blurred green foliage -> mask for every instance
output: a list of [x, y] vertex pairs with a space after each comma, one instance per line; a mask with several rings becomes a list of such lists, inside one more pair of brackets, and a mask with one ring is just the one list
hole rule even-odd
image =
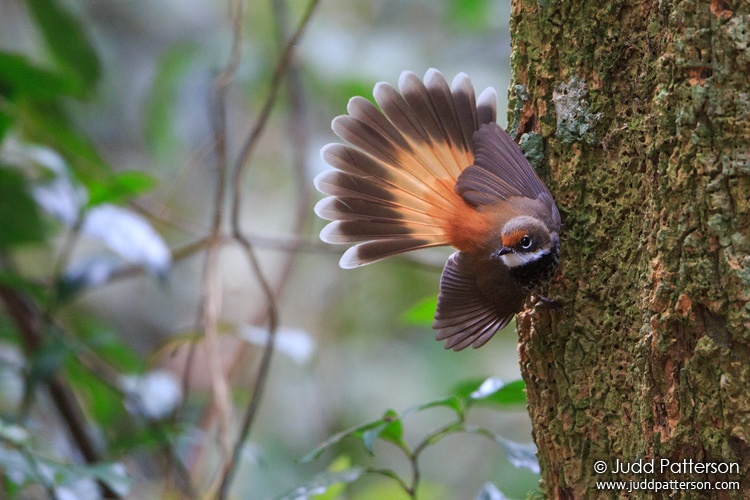
[[27, 0], [27, 4], [45, 41], [46, 46], [58, 64], [62, 72], [76, 82], [76, 95], [84, 96], [93, 90], [99, 78], [100, 68], [99, 60], [95, 50], [79, 21], [57, 2], [52, 0]]
[[[0, 51], [0, 144], [5, 143], [0, 155], [0, 285], [6, 313], [14, 320], [5, 322], [0, 337], [5, 357], [19, 351], [26, 357], [16, 374], [22, 375], [23, 397], [8, 410], [5, 391], [0, 416], [0, 468], [3, 478], [4, 496], [28, 495], [27, 486], [36, 486], [53, 498], [70, 492], [79, 497], [86, 491], [97, 494], [97, 483], [120, 495], [126, 494], [131, 484], [123, 465], [111, 463], [103, 456], [99, 462], [81, 465], [50, 446], [51, 432], [38, 435], [31, 430], [35, 424], [28, 414], [47, 384], [54, 380], [67, 380], [87, 410], [78, 417], [90, 417], [99, 429], [114, 430], [126, 414], [119, 389], [107, 384], [101, 374], [82, 363], [77, 354], [84, 351], [107, 359], [120, 370], [141, 371], [144, 363], [129, 353], [121, 338], [102, 335], [103, 329], [84, 316], [70, 317], [69, 332], [58, 328], [59, 318], [54, 317], [56, 280], [61, 269], [49, 268], [53, 274], [41, 277], [38, 269], [31, 272], [18, 265], [25, 253], [34, 248], [47, 253], [54, 239], [70, 230], [43, 214], [35, 197], [35, 187], [68, 174], [79, 190], [88, 191], [88, 205], [124, 202], [154, 187], [155, 180], [145, 173], [135, 172], [116, 173], [101, 159], [85, 134], [72, 121], [65, 110], [68, 98], [87, 99], [92, 96], [100, 74], [100, 65], [96, 52], [83, 27], [60, 3], [50, 0], [29, 0], [26, 4], [55, 65], [42, 67], [23, 54]], [[71, 172], [54, 171], [58, 166], [54, 151], [61, 153], [72, 168]], [[49, 149], [33, 149], [25, 146], [32, 143], [45, 144]], [[127, 451], [140, 447], [141, 442], [130, 440]], [[56, 202], [73, 202], [60, 191]], [[3, 373], [4, 380], [15, 380], [10, 373]]]
[[28, 187], [22, 175], [13, 169], [0, 165], [0, 209], [0, 245], [0, 249], [8, 249], [19, 245], [43, 241], [45, 234], [43, 223], [37, 206], [28, 191]]
[[[316, 493], [322, 488], [326, 488], [326, 493], [340, 490], [342, 483], [352, 483], [367, 474], [384, 476], [394, 481], [402, 492], [394, 497], [415, 498], [445, 498], [434, 494], [425, 495], [419, 472], [419, 456], [428, 448], [434, 446], [448, 436], [457, 433], [469, 433], [487, 437], [501, 445], [515, 466], [538, 471], [534, 447], [524, 449], [524, 445], [513, 442], [488, 429], [469, 424], [467, 420], [467, 412], [475, 405], [503, 406], [526, 404], [523, 380], [507, 383], [491, 380], [485, 381], [466, 381], [458, 385], [451, 396], [410, 408], [399, 414], [393, 410], [387, 410], [380, 418], [336, 434], [302, 458], [302, 463], [315, 460], [328, 450], [336, 448], [342, 441], [352, 438], [360, 440], [367, 453], [372, 456], [376, 442], [381, 441], [389, 443], [401, 451], [411, 466], [410, 476], [404, 477], [391, 468], [357, 467], [342, 471], [342, 464], [351, 462], [347, 456], [340, 456], [332, 463], [327, 472], [319, 475], [311, 482], [294, 490], [282, 498], [286, 500]], [[417, 444], [410, 446], [404, 437], [404, 420], [411, 415], [440, 407], [452, 410], [454, 418], [435, 429], [424, 434]], [[493, 387], [484, 390], [489, 381]]]
[[174, 154], [181, 145], [179, 140], [175, 133], [176, 107], [181, 86], [191, 66], [195, 61], [198, 49], [194, 43], [184, 43], [171, 47], [161, 55], [145, 108], [144, 135], [147, 143], [153, 155], [159, 159], [166, 159], [169, 155]]
[[[216, 28], [210, 15], [194, 14], [210, 27], [203, 33], [180, 27], [180, 36], [166, 35], [169, 23], [156, 18], [154, 32], [145, 33], [150, 16], [158, 16], [160, 7], [129, 10], [120, 4], [83, 6], [60, 0], [29, 0], [17, 4], [32, 40], [27, 50], [0, 48], [0, 392], [0, 497], [73, 496], [93, 499], [108, 488], [113, 493], [144, 495], [180, 485], [182, 495], [194, 493], [184, 479], [193, 477], [203, 491], [200, 467], [211, 470], [217, 457], [200, 451], [216, 444], [201, 425], [211, 396], [208, 388], [195, 389], [177, 412], [155, 419], [125, 382], [185, 351], [169, 343], [177, 331], [193, 330], [197, 301], [181, 309], [161, 296], [200, 295], [193, 269], [180, 268], [127, 289], [114, 276], [136, 277], [155, 272], [147, 261], [123, 252], [165, 245], [158, 233], [124, 232], [120, 220], [110, 219], [111, 237], [125, 241], [103, 243], [85, 232], [88, 214], [110, 204], [137, 216], [145, 195], [156, 193], [169, 201], [181, 187], [173, 170], [200, 166], [196, 181], [184, 188], [175, 218], [168, 212], [158, 227], [179, 242], [192, 241], [204, 222], [213, 165], [202, 163], [210, 137], [207, 94], [227, 55], [227, 25]], [[247, 465], [262, 498], [293, 488], [319, 500], [406, 498], [409, 480], [397, 465], [415, 454], [420, 443], [442, 461], [438, 445], [449, 434], [480, 434], [501, 447], [479, 452], [485, 468], [476, 473], [513, 491], [526, 492], [536, 477], [513, 479], [514, 462], [502, 459], [512, 448], [493, 427], [496, 418], [517, 419], [525, 399], [522, 380], [499, 385], [494, 392], [478, 397], [484, 374], [501, 362], [491, 353], [480, 359], [446, 352], [428, 337], [436, 305], [436, 269], [401, 262], [351, 273], [345, 286], [331, 279], [336, 257], [320, 251], [313, 256], [300, 254], [289, 300], [281, 304], [282, 318], [316, 338], [320, 349], [310, 366], [296, 367], [283, 358], [276, 362], [275, 388], [263, 403], [269, 408], [253, 445], [263, 449], [262, 459]], [[312, 159], [323, 142], [331, 140], [328, 124], [333, 116], [345, 112], [347, 99], [357, 94], [370, 99], [375, 79], [397, 79], [396, 69], [367, 66], [378, 45], [401, 33], [429, 55], [400, 69], [426, 70], [445, 49], [457, 63], [493, 37], [495, 2], [445, 0], [434, 3], [382, 2], [332, 2], [321, 15], [320, 27], [311, 26], [311, 44], [300, 47], [299, 62], [308, 95], [307, 133], [314, 138]], [[254, 227], [277, 230], [288, 214], [273, 218], [289, 201], [290, 186], [300, 183], [286, 167], [293, 138], [283, 120], [292, 108], [283, 100], [264, 140], [272, 146], [262, 151], [245, 187], [256, 197]], [[269, 5], [249, 3], [244, 57], [234, 90], [253, 111], [262, 100], [279, 51]], [[61, 411], [63, 395], [49, 395], [58, 384], [70, 389], [75, 416], [97, 452], [85, 463]], [[419, 486], [420, 498], [453, 498], [456, 489], [426, 464]], [[123, 65], [122, 54], [153, 51], [153, 74], [144, 80]], [[341, 428], [404, 400], [421, 401], [448, 391], [451, 395], [401, 412], [387, 410], [379, 418], [339, 433]], [[229, 107], [234, 142], [255, 117]], [[326, 37], [346, 27], [359, 38], [352, 61], [347, 44]], [[424, 42], [440, 25], [461, 35], [458, 40]], [[325, 444], [306, 456], [333, 455], [331, 461], [294, 462], [320, 440]], [[248, 395], [245, 380], [234, 391], [239, 406]], [[133, 88], [143, 89], [136, 106], [123, 94]], [[247, 269], [227, 271], [230, 291], [237, 286], [232, 280]], [[146, 308], [164, 323], [144, 320]], [[382, 444], [395, 448], [401, 455], [382, 453]], [[291, 15], [298, 15], [303, 5], [291, 2]], [[188, 231], [179, 226], [182, 218], [192, 218]], [[242, 310], [257, 305], [243, 297]], [[452, 415], [440, 421], [439, 408]], [[451, 391], [443, 389], [466, 378]]]
[[462, 28], [472, 30], [482, 30], [491, 27], [491, 7], [493, 2], [490, 0], [452, 0], [449, 2], [448, 19]]

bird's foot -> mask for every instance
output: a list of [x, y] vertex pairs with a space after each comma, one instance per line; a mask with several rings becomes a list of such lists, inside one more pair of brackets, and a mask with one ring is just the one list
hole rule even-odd
[[562, 302], [557, 300], [546, 297], [537, 293], [538, 294], [533, 294], [538, 298], [538, 302], [543, 304], [550, 309], [556, 311], [563, 311], [564, 308]]

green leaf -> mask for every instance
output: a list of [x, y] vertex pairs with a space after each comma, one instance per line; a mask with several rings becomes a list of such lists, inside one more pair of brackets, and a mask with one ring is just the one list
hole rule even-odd
[[111, 329], [91, 317], [83, 315], [78, 317], [69, 319], [69, 323], [76, 334], [88, 347], [96, 351], [97, 355], [109, 363], [112, 367], [121, 372], [137, 372], [143, 370], [144, 366], [139, 356], [117, 331]]
[[0, 52], [0, 96], [4, 96], [13, 102], [22, 96], [36, 102], [44, 102], [54, 100], [62, 94], [75, 94], [76, 86], [75, 81], [52, 72], [37, 67], [31, 63], [22, 55]]
[[84, 471], [90, 474], [102, 482], [109, 486], [112, 491], [124, 498], [129, 493], [130, 489], [134, 482], [127, 474], [125, 467], [119, 463], [102, 463], [85, 467]]
[[[122, 401], [122, 395], [104, 383], [98, 375], [83, 367], [77, 359], [71, 357], [66, 364], [66, 371], [73, 387], [86, 404], [87, 410], [94, 421], [101, 425], [103, 429], [111, 430], [116, 428], [125, 411]], [[135, 442], [133, 435], [129, 436], [131, 445]]]
[[14, 120], [12, 116], [0, 110], [0, 143], [1, 143], [8, 130], [13, 126]]
[[71, 351], [69, 347], [63, 340], [56, 336], [49, 335], [40, 349], [36, 351], [30, 359], [31, 365], [28, 380], [28, 385], [27, 390], [31, 390], [34, 385], [39, 382], [50, 379], [52, 375], [56, 373], [64, 363], [71, 355]]
[[352, 437], [362, 437], [365, 432], [369, 430], [377, 427], [383, 424], [382, 418], [374, 421], [364, 424], [355, 427], [338, 433], [332, 436], [316, 448], [301, 458], [299, 462], [306, 463], [316, 459], [325, 451], [347, 438]]
[[403, 433], [403, 426], [400, 418], [395, 411], [388, 409], [381, 419], [379, 424], [362, 432], [361, 437], [363, 443], [368, 453], [372, 453], [373, 447], [378, 438], [395, 444], [400, 447], [406, 446], [402, 439]]
[[40, 242], [44, 240], [45, 234], [43, 222], [37, 205], [28, 193], [26, 182], [22, 175], [13, 169], [0, 166], [0, 249], [6, 249], [17, 245]]
[[[338, 482], [328, 486], [324, 493], [314, 494], [311, 498], [314, 500], [336, 500], [343, 494], [346, 488], [346, 483]], [[327, 469], [331, 473], [341, 473], [352, 469], [351, 458], [345, 455], [341, 455], [332, 462]]]
[[465, 413], [465, 408], [462, 400], [455, 396], [451, 396], [444, 399], [432, 401], [418, 406], [406, 411], [402, 416], [402, 419], [413, 412], [421, 411], [432, 408], [439, 407], [446, 407], [452, 409], [456, 414], [456, 416], [462, 419]]
[[462, 381], [455, 385], [452, 391], [453, 395], [461, 400], [466, 402], [471, 399], [471, 394], [478, 390], [481, 385], [487, 378], [478, 379], [480, 378], [475, 378]]
[[402, 316], [402, 322], [407, 325], [424, 326], [431, 326], [433, 322], [434, 317], [437, 307], [437, 296], [433, 296], [424, 299], [419, 302], [406, 311]]
[[196, 53], [196, 46], [192, 44], [180, 44], [169, 49], [160, 59], [147, 104], [144, 119], [144, 130], [146, 141], [154, 155], [158, 158], [165, 158], [172, 155], [176, 148], [179, 147], [178, 140], [175, 134], [175, 104], [178, 96], [181, 95], [180, 86], [190, 65]]
[[484, 380], [476, 379], [465, 381], [456, 386], [453, 392], [456, 397], [464, 401], [468, 404], [481, 404], [499, 406], [517, 405], [526, 403], [525, 383], [520, 379], [508, 383], [493, 377]]
[[457, 24], [463, 29], [468, 28], [479, 30], [489, 27], [490, 9], [491, 4], [490, 0], [451, 0], [449, 4], [448, 14], [448, 18], [450, 22]]
[[98, 58], [80, 23], [55, 0], [27, 0], [28, 7], [35, 18], [48, 48], [55, 59], [66, 71], [76, 76], [80, 90], [91, 90], [98, 79], [100, 71], [100, 66]]
[[522, 405], [526, 403], [525, 381], [519, 379], [514, 381], [503, 383], [501, 387], [484, 397], [477, 397], [473, 398], [475, 401], [498, 405]]
[[402, 421], [398, 414], [393, 410], [388, 409], [382, 417], [383, 422], [386, 424], [380, 434], [380, 438], [398, 445], [402, 443], [403, 431]]
[[[33, 298], [40, 302], [46, 301], [48, 297], [49, 288], [43, 284], [30, 281], [18, 274], [8, 271], [4, 271], [0, 270], [0, 285], [29, 295]], [[3, 204], [0, 200], [0, 206]], [[0, 239], [1, 237], [1, 229], [0, 231]]]
[[[357, 491], [356, 500], [412, 500], [415, 498], [422, 500], [454, 500], [457, 498], [469, 498], [458, 495], [449, 493], [444, 485], [430, 482], [428, 480], [422, 479], [419, 484], [417, 497], [413, 497], [406, 493], [400, 485], [395, 481], [387, 481], [371, 482]], [[393, 479], [397, 477], [394, 473], [394, 477], [387, 475]]]
[[403, 430], [401, 420], [397, 413], [392, 410], [387, 410], [381, 418], [349, 429], [336, 434], [300, 459], [302, 463], [310, 462], [318, 457], [326, 450], [337, 444], [343, 440], [350, 437], [356, 437], [361, 439], [368, 453], [371, 453], [375, 441], [379, 438], [393, 443], [399, 446], [404, 446], [402, 439]]
[[30, 140], [39, 142], [52, 148], [65, 157], [77, 180], [83, 182], [86, 187], [98, 181], [101, 182], [111, 176], [111, 169], [102, 159], [90, 141], [72, 126], [60, 106], [53, 102], [42, 106], [26, 106], [23, 110], [23, 123], [25, 134]]
[[107, 203], [118, 204], [129, 200], [153, 188], [157, 183], [156, 179], [147, 173], [140, 171], [126, 171], [115, 174], [105, 181], [100, 182], [96, 181], [89, 183], [89, 199], [88, 206], [94, 206], [103, 203]]

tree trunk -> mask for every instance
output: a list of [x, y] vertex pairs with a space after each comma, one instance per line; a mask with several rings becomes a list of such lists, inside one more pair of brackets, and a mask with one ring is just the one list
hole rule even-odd
[[[518, 316], [520, 357], [542, 475], [542, 487], [550, 498], [633, 497], [742, 498], [750, 489], [750, 51], [750, 3], [739, 0], [583, 1], [513, 0], [511, 20], [513, 75], [509, 116], [512, 131], [549, 186], [562, 214], [562, 270], [546, 294], [564, 304], [561, 313], [540, 305]], [[672, 483], [670, 491], [646, 491], [597, 490], [596, 481], [739, 481], [739, 491], [691, 490]], [[641, 463], [645, 470], [626, 473], [614, 470], [621, 467]], [[595, 472], [595, 462], [602, 460], [609, 469], [604, 473]], [[698, 464], [728, 464], [711, 466], [702, 474]]]

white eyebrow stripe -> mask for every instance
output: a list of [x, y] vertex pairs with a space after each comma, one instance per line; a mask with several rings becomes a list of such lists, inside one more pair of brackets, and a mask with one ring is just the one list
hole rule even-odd
[[513, 252], [502, 255], [501, 258], [504, 264], [509, 268], [513, 268], [525, 265], [540, 259], [549, 251], [546, 249], [539, 249], [534, 252], [529, 253], [517, 252]]

